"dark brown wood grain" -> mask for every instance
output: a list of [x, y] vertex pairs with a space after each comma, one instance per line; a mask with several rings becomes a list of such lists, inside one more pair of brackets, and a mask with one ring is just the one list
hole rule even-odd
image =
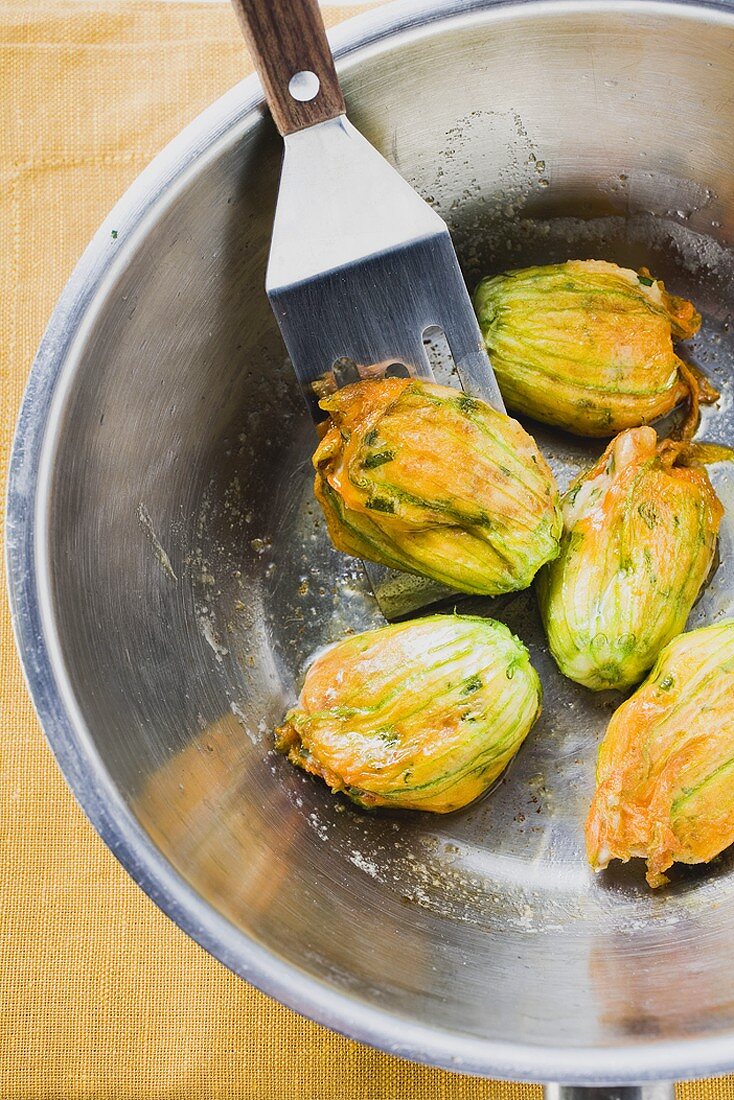
[[[285, 135], [340, 115], [345, 111], [343, 98], [317, 0], [232, 0], [247, 43], [264, 88], [272, 115], [281, 134]], [[320, 81], [320, 88], [315, 98], [307, 102], [300, 102], [292, 98], [288, 89], [289, 82], [296, 73], [303, 70], [315, 72]]]

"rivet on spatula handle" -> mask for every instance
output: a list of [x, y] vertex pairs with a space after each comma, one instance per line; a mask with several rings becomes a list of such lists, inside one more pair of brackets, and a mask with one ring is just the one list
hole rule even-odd
[[266, 95], [271, 113], [280, 133], [284, 136], [334, 118], [345, 112], [345, 105], [317, 0], [232, 0], [244, 33], [246, 41]]

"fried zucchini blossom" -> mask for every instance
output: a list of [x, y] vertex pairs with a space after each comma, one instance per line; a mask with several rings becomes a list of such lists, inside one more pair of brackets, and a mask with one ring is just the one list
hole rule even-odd
[[537, 576], [537, 594], [550, 649], [561, 671], [569, 678], [592, 689], [625, 689], [639, 682], [653, 664], [663, 646], [684, 629], [688, 615], [712, 567], [723, 510], [704, 467], [687, 465], [708, 448], [665, 440], [659, 443], [653, 427], [626, 430], [613, 440], [594, 467], [574, 482], [563, 498], [564, 530], [559, 557]]
[[609, 437], [624, 429], [648, 423], [668, 413], [688, 397], [690, 405], [682, 436], [691, 436], [698, 422], [698, 401], [712, 402], [719, 396], [706, 379], [677, 356], [672, 343], [695, 335], [702, 321], [692, 303], [668, 293], [663, 284], [643, 268], [639, 273], [604, 261], [578, 260], [517, 270], [482, 280], [475, 293], [475, 308], [502, 394], [508, 407], [578, 435]]
[[734, 619], [677, 636], [661, 653], [647, 681], [614, 713], [599, 751], [596, 789], [586, 826], [587, 855], [594, 870], [604, 869], [612, 860], [647, 859], [647, 881], [653, 888], [667, 882], [664, 872], [675, 862], [690, 864], [707, 863], [734, 842]]
[[553, 475], [532, 438], [515, 420], [458, 390], [417, 380], [392, 378], [354, 382], [319, 402], [331, 418], [313, 458], [316, 496], [323, 508], [333, 545], [344, 552], [398, 569], [427, 576], [458, 591], [481, 595], [494, 595], [528, 587], [539, 568], [558, 554], [561, 526], [560, 499]]
[[443, 813], [459, 809], [483, 794], [515, 755], [540, 712], [541, 686], [524, 645], [501, 623], [477, 617], [436, 615], [347, 637], [320, 655], [310, 667], [297, 705], [276, 732], [276, 746], [294, 764], [323, 779], [334, 792], [341, 791], [360, 806], [412, 809]]

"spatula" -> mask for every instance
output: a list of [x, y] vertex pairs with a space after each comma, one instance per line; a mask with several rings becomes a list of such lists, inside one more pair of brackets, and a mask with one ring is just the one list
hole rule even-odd
[[[445, 336], [462, 390], [504, 409], [446, 223], [349, 122], [317, 0], [233, 0], [275, 123], [286, 144], [265, 287], [314, 421], [324, 418], [317, 401], [327, 392], [363, 377], [410, 375], [433, 380], [424, 342], [426, 331], [440, 329]], [[452, 594], [434, 582], [364, 563], [382, 612], [389, 619], [397, 618]]]

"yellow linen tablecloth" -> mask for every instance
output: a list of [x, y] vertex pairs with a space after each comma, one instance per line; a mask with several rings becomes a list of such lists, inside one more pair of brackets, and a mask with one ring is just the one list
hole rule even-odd
[[[45, 744], [26, 692], [12, 640], [3, 576], [0, 611], [0, 1100], [241, 1100], [405, 1100], [409, 1098], [536, 1100], [537, 1089], [464, 1078], [402, 1062], [334, 1035], [284, 1009], [226, 971], [165, 918], [119, 867], [76, 806]], [[27, 373], [48, 315], [81, 250], [114, 201], [167, 140], [250, 69], [234, 18], [227, 4], [50, 0], [46, 5], [0, 0], [0, 379], [0, 477], [5, 485], [12, 432]], [[734, 1077], [684, 1088], [686, 1100], [734, 1099]], [[351, 13], [342, 9], [326, 12], [331, 24]]]

